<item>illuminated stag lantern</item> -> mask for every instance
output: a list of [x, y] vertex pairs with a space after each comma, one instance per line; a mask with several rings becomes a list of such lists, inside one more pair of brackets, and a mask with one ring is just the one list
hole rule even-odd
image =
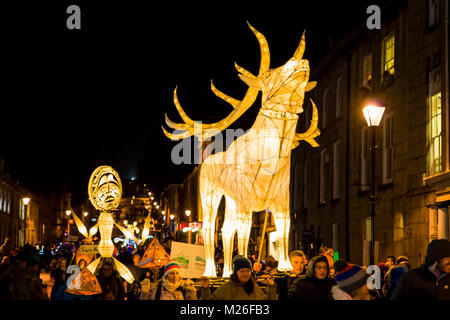
[[98, 220], [98, 227], [100, 234], [100, 240], [98, 248], [101, 257], [95, 260], [86, 267], [90, 270], [93, 274], [97, 268], [101, 258], [112, 258], [120, 274], [127, 282], [132, 283], [134, 278], [129, 270], [123, 264], [113, 257], [114, 247], [111, 238], [114, 225], [118, 226], [120, 230], [129, 236], [129, 232], [124, 232], [124, 229], [115, 223], [110, 211], [116, 209], [120, 202], [122, 191], [122, 186], [120, 178], [117, 172], [112, 168], [108, 166], [99, 166], [92, 174], [89, 182], [88, 189], [89, 198], [92, 204], [96, 209], [101, 211]]
[[252, 127], [247, 133], [234, 140], [225, 152], [218, 152], [207, 157], [203, 162], [200, 170], [199, 185], [203, 216], [203, 231], [205, 246], [206, 265], [204, 275], [210, 277], [217, 276], [214, 260], [214, 234], [217, 211], [221, 198], [225, 196], [225, 220], [221, 230], [224, 249], [224, 278], [231, 274], [231, 264], [234, 236], [237, 231], [239, 253], [246, 256], [252, 220], [252, 213], [270, 209], [273, 216], [280, 242], [279, 271], [285, 271], [293, 269], [288, 260], [288, 239], [290, 226], [289, 199], [290, 165], [291, 150], [298, 146], [300, 140], [306, 141], [314, 148], [319, 144], [313, 139], [321, 134], [317, 127], [318, 119], [318, 110], [311, 100], [313, 110], [311, 124], [307, 131], [300, 134], [296, 133], [298, 114], [302, 113], [305, 92], [310, 91], [316, 86], [316, 82], [308, 82], [310, 70], [308, 61], [302, 59], [305, 48], [305, 33], [301, 38], [300, 43], [292, 58], [280, 68], [270, 69], [270, 55], [268, 45], [264, 36], [249, 24], [250, 28], [257, 38], [260, 45], [261, 57], [259, 73], [256, 77], [236, 64], [238, 75], [249, 87], [242, 102], [230, 97], [218, 90], [211, 84], [212, 91], [219, 97], [231, 104], [234, 109], [227, 117], [217, 123], [203, 124], [195, 122], [188, 117], [181, 107], [176, 94], [176, 88], [174, 94], [174, 103], [184, 122], [180, 124], [175, 123], [166, 118], [167, 125], [176, 131], [169, 133], [163, 128], [164, 133], [174, 141], [196, 135], [200, 141], [210, 138], [236, 121], [254, 102], [260, 90], [262, 94], [262, 106]]

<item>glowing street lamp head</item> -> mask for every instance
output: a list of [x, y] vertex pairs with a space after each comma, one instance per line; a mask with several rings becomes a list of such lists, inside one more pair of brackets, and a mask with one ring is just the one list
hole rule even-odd
[[156, 206], [157, 204], [157, 202], [152, 203]]
[[159, 209], [161, 207], [158, 205], [156, 205], [156, 209]]
[[24, 205], [28, 205], [31, 199], [29, 197], [26, 197], [22, 198], [22, 200]]
[[189, 217], [191, 213], [191, 211], [189, 210], [185, 210], [186, 216], [188, 216]]
[[66, 215], [69, 216], [71, 215], [71, 210], [66, 210]]
[[82, 214], [86, 217], [88, 216], [88, 212], [86, 211]]
[[174, 215], [172, 213], [170, 216], [171, 221], [172, 220], [174, 219]]
[[384, 112], [385, 111], [385, 107], [378, 106], [370, 104], [366, 106], [365, 106], [363, 110], [364, 115], [367, 123], [369, 127], [372, 126], [379, 126], [380, 123]]
[[123, 222], [125, 226], [126, 225], [128, 224], [128, 220], [124, 220]]

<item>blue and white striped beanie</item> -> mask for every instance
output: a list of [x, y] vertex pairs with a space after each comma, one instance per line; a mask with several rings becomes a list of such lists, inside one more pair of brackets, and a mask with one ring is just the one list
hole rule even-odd
[[349, 294], [360, 288], [367, 283], [367, 279], [370, 277], [368, 273], [358, 265], [348, 263], [344, 260], [339, 260], [334, 263], [334, 267], [336, 272], [335, 279], [339, 288]]

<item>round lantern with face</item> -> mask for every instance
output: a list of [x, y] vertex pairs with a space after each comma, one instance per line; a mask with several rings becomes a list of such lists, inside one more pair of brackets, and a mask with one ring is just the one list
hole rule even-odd
[[120, 178], [117, 172], [112, 168], [108, 166], [101, 166], [96, 169], [92, 174], [89, 183], [88, 191], [90, 200], [94, 207], [98, 210], [105, 211], [109, 211], [115, 209], [119, 205], [121, 197], [122, 191], [122, 186]]

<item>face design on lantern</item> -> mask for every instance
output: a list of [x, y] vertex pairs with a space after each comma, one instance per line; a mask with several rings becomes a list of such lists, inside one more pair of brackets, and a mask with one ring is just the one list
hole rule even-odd
[[108, 166], [101, 166], [95, 170], [91, 176], [88, 189], [89, 195], [91, 202], [95, 208], [99, 210], [106, 211], [115, 209], [118, 205], [120, 201], [122, 192], [122, 187], [119, 175], [114, 169]]

